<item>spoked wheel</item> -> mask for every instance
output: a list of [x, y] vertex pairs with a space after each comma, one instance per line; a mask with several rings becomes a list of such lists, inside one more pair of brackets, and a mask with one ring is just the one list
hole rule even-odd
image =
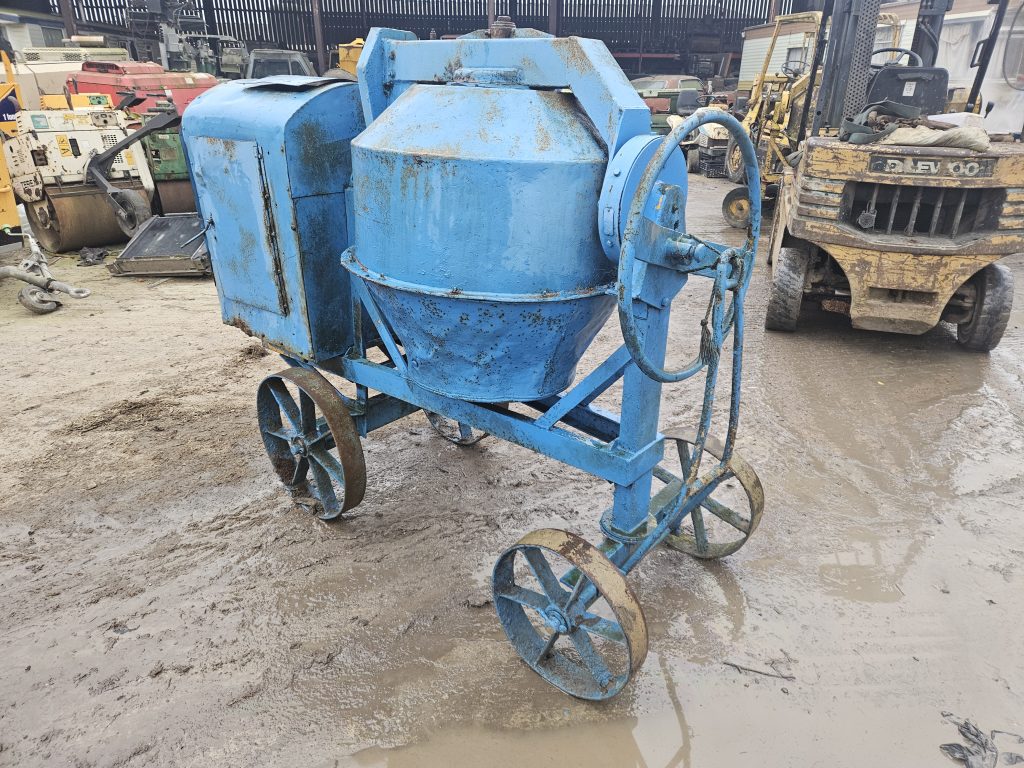
[[[665, 541], [669, 547], [701, 559], [715, 559], [731, 554], [743, 546], [759, 524], [764, 506], [764, 491], [757, 474], [741, 457], [733, 453], [727, 465], [726, 472], [703, 503], [684, 519], [677, 532], [668, 536]], [[663, 507], [680, 492], [694, 460], [695, 436], [684, 437], [665, 435], [665, 460], [655, 470], [655, 478], [664, 485], [651, 504], [655, 511]], [[710, 437], [706, 442], [701, 464], [701, 474], [705, 474], [718, 464], [723, 454], [723, 445]]]
[[258, 419], [265, 447], [277, 474], [292, 492], [308, 491], [314, 494], [321, 508], [320, 520], [332, 520], [359, 504], [364, 496], [366, 479], [364, 457], [355, 424], [341, 398], [331, 384], [320, 373], [302, 368], [290, 368], [268, 377], [261, 383], [257, 395]]
[[455, 444], [464, 446], [473, 445], [485, 437], [487, 433], [457, 421], [433, 412], [427, 411], [426, 415], [431, 427], [443, 438]]
[[747, 189], [743, 186], [729, 191], [723, 200], [722, 207], [723, 216], [731, 227], [743, 229], [748, 226], [750, 214], [750, 202]]
[[527, 664], [550, 683], [569, 694], [583, 699], [600, 700], [615, 696], [642, 665], [647, 653], [648, 639], [645, 619], [639, 602], [620, 571], [595, 547], [575, 534], [555, 529], [542, 529], [529, 533], [500, 557], [494, 569], [493, 584], [495, 604], [500, 621], [512, 645]]

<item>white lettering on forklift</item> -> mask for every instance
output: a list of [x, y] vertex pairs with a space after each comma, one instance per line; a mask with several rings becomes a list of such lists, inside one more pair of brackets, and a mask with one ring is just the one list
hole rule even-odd
[[903, 97], [909, 97], [915, 94], [917, 82], [913, 81], [907, 81], [904, 85], [902, 93]]
[[982, 168], [980, 163], [973, 161], [955, 161], [950, 163], [950, 170], [953, 175], [964, 176], [977, 176], [980, 172]]

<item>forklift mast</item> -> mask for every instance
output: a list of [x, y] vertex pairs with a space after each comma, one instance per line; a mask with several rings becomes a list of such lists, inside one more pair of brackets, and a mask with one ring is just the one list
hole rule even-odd
[[944, 21], [945, 14], [952, 10], [954, 0], [921, 0], [920, 6], [911, 47], [922, 59], [922, 66], [929, 67], [935, 66], [938, 54], [939, 42]]
[[[868, 87], [873, 75], [871, 62], [880, 15], [880, 0], [835, 0], [824, 63], [810, 134], [816, 136], [826, 127], [835, 128], [848, 118], [862, 111], [866, 105]], [[945, 14], [951, 10], [954, 0], [921, 0], [911, 50], [921, 57], [920, 67], [935, 67]], [[995, 8], [993, 24], [989, 36], [978, 43], [970, 64], [977, 72], [968, 97], [966, 109], [971, 112], [980, 111], [980, 90], [991, 60], [1009, 0], [988, 0]]]
[[861, 111], [865, 105], [868, 84], [872, 74], [871, 65], [880, 13], [881, 0], [837, 0], [833, 14], [821, 84], [811, 134], [817, 136], [823, 126], [838, 127], [845, 117], [850, 117]]

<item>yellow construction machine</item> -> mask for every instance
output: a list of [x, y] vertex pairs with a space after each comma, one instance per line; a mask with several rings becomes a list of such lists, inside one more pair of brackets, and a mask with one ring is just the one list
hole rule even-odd
[[[757, 150], [762, 184], [762, 199], [773, 200], [790, 155], [797, 150], [803, 126], [803, 118], [808, 88], [813, 89], [818, 77], [819, 50], [824, 44], [829, 18], [821, 12], [815, 11], [782, 15], [776, 18], [772, 36], [760, 71], [754, 81], [742, 123]], [[746, 228], [749, 212], [749, 204], [745, 185], [729, 192], [723, 200], [722, 211], [727, 223], [736, 228]], [[733, 183], [745, 184], [744, 164], [737, 143], [730, 139], [725, 158], [726, 174]], [[875, 52], [878, 56], [897, 51], [903, 24], [895, 14], [886, 13], [879, 16], [879, 28], [891, 30], [891, 46]], [[774, 71], [780, 42], [785, 43], [787, 54], [799, 53], [798, 58], [789, 58]]]
[[[16, 131], [16, 114], [20, 111], [23, 101], [20, 87], [16, 80], [9, 56], [6, 51], [0, 50], [0, 61], [4, 69], [5, 81], [0, 84], [0, 124], [1, 140], [13, 136]], [[10, 231], [20, 228], [20, 218], [8, 168], [2, 157], [0, 157], [0, 230], [8, 240], [11, 236]]]
[[[772, 277], [765, 327], [789, 332], [796, 329], [803, 304], [816, 303], [826, 310], [849, 314], [854, 328], [914, 334], [924, 333], [943, 321], [956, 325], [958, 342], [968, 349], [987, 351], [999, 344], [1010, 314], [1013, 294], [1012, 272], [997, 261], [1007, 255], [1024, 251], [1024, 148], [1019, 135], [990, 136], [980, 125], [979, 93], [1006, 11], [1007, 0], [998, 0], [989, 37], [979, 46], [974, 64], [978, 69], [965, 114], [949, 118], [964, 125], [944, 130], [939, 122], [949, 106], [948, 72], [934, 65], [943, 17], [923, 8], [913, 50], [899, 50], [910, 62], [871, 66], [879, 0], [841, 0], [837, 3], [809, 138], [802, 143], [796, 166], [784, 168], [776, 207], [769, 255]], [[868, 9], [859, 15], [850, 10], [854, 1]]]
[[323, 75], [353, 81], [357, 80], [357, 64], [364, 45], [364, 38], [357, 38], [346, 44], [339, 44], [336, 49], [331, 51], [330, 60], [331, 67]]

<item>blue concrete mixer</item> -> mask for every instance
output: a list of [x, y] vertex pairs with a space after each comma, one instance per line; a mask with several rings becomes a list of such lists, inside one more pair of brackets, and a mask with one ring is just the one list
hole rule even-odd
[[[225, 320], [279, 352], [289, 367], [263, 381], [257, 392], [257, 419], [273, 468], [290, 490], [317, 498], [321, 519], [336, 520], [364, 499], [366, 471], [359, 436], [422, 409], [442, 437], [467, 446], [487, 435], [505, 439], [590, 473], [614, 485], [613, 505], [600, 515], [601, 546], [565, 530], [543, 529], [528, 534], [498, 558], [492, 580], [498, 618], [522, 660], [551, 683], [578, 698], [605, 699], [620, 691], [647, 656], [648, 640], [643, 611], [625, 576], [659, 543], [701, 558], [719, 558], [742, 547], [760, 521], [764, 494], [755, 472], [733, 452], [739, 414], [744, 308], [760, 223], [760, 185], [754, 150], [737, 121], [722, 111], [700, 110], [665, 138], [652, 136], [648, 110], [601, 42], [518, 30], [506, 23], [456, 40], [420, 41], [406, 31], [372, 29], [360, 58], [358, 84], [292, 76], [224, 84], [198, 97], [184, 114], [183, 133]], [[708, 242], [685, 231], [687, 176], [678, 141], [709, 121], [726, 125], [743, 149], [751, 204], [750, 229], [741, 249]], [[672, 300], [693, 278], [710, 287], [707, 309], [694, 323], [700, 351], [678, 371], [664, 368]], [[662, 434], [658, 421], [662, 385], [703, 376], [701, 415], [690, 434]], [[614, 312], [624, 344], [580, 378], [576, 371], [583, 354]], [[709, 437], [722, 353], [731, 340], [730, 401], [724, 442]], [[621, 412], [608, 412], [593, 402], [621, 380]], [[725, 492], [741, 488], [739, 504]]]

